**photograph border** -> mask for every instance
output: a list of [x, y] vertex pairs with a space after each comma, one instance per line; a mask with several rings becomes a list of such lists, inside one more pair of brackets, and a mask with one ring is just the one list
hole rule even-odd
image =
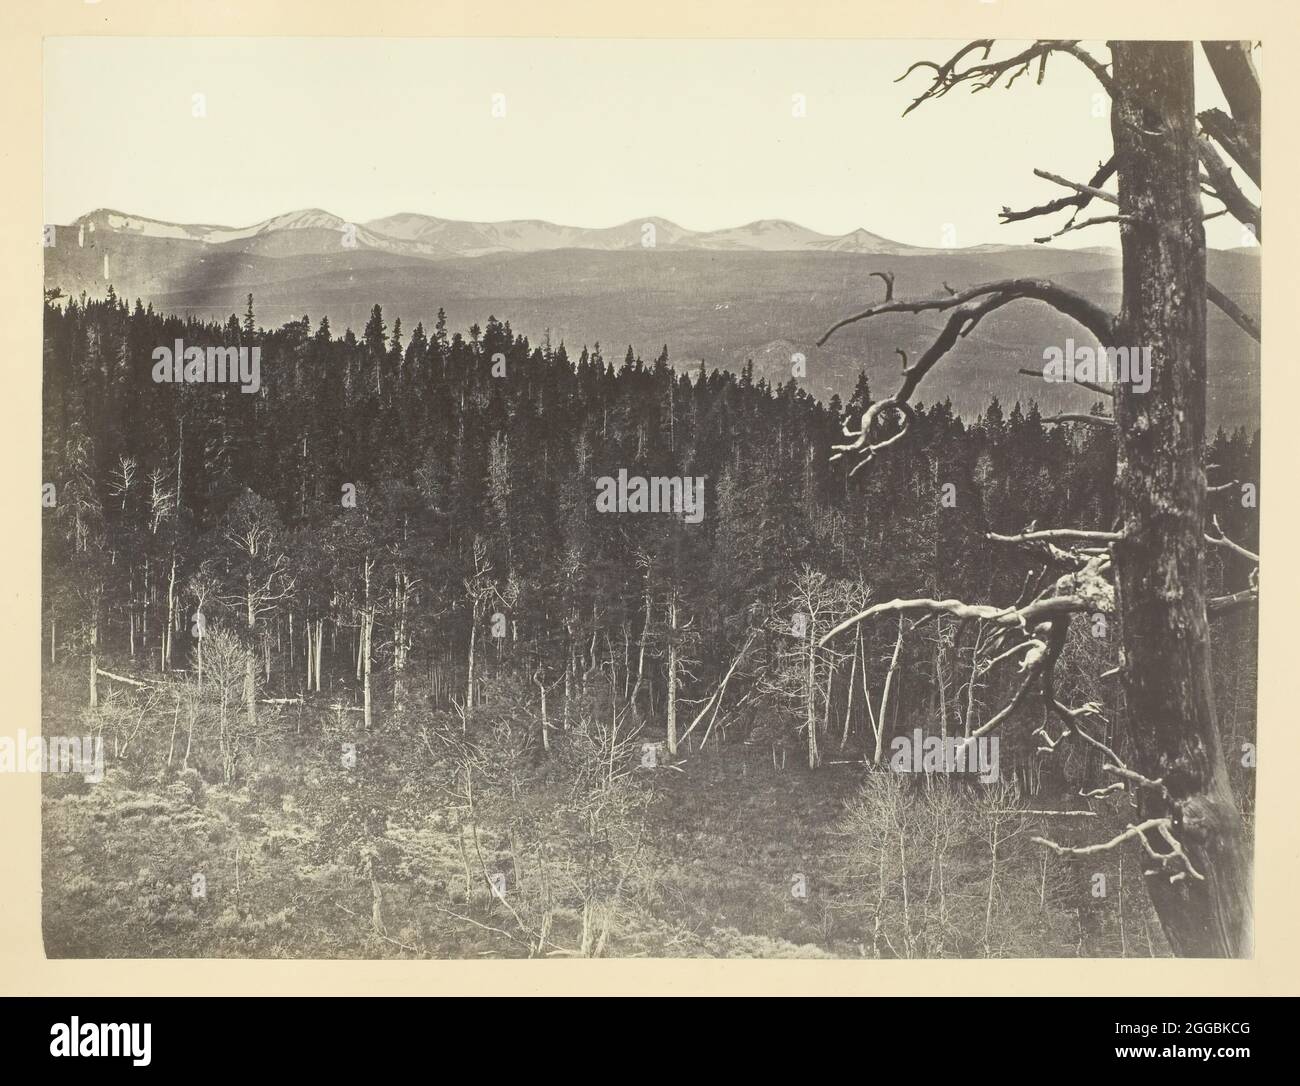
[[[1257, 39], [1278, 60], [1267, 67], [1264, 112], [1265, 169], [1278, 199], [1270, 218], [1270, 243], [1262, 258], [1262, 308], [1270, 314], [1261, 351], [1261, 550], [1284, 563], [1298, 531], [1290, 468], [1300, 453], [1300, 427], [1283, 422], [1289, 404], [1300, 403], [1300, 364], [1281, 355], [1268, 364], [1269, 343], [1280, 344], [1279, 317], [1294, 306], [1300, 246], [1297, 212], [1286, 194], [1300, 189], [1299, 125], [1274, 113], [1300, 101], [1298, 66], [1280, 62], [1300, 43], [1300, 11], [1292, 0], [1183, 0], [1177, 5], [1099, 0], [1080, 6], [1053, 0], [911, 0], [906, 3], [656, 0], [655, 4], [615, 6], [593, 2], [501, 0], [480, 4], [371, 0], [362, 7], [337, 0], [223, 0], [183, 5], [155, 0], [48, 0], [5, 5], [1, 20], [9, 112], [0, 188], [11, 215], [0, 262], [0, 288], [12, 316], [0, 329], [6, 390], [0, 434], [17, 503], [3, 542], [6, 621], [0, 625], [0, 683], [10, 707], [0, 734], [38, 734], [40, 723], [40, 555], [41, 393], [42, 177], [42, 45], [44, 37], [70, 35], [428, 37], [736, 38], [1096, 39]], [[1296, 581], [1264, 573], [1261, 597], [1258, 709], [1261, 728], [1255, 832], [1255, 956], [1252, 960], [1088, 959], [825, 961], [676, 959], [550, 960], [439, 960], [47, 959], [42, 941], [40, 779], [34, 774], [0, 775], [0, 995], [255, 994], [532, 994], [1243, 995], [1300, 994], [1300, 942], [1294, 918], [1300, 896], [1300, 788], [1286, 767], [1300, 767], [1300, 735], [1285, 680], [1294, 670], [1285, 622], [1299, 613]]]

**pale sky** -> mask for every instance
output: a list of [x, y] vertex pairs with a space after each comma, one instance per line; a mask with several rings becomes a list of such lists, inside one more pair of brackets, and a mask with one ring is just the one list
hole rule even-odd
[[[1035, 166], [1084, 182], [1110, 149], [1108, 108], [1092, 75], [1071, 57], [1053, 56], [1042, 86], [1027, 72], [1010, 90], [956, 91], [901, 118], [902, 110], [928, 83], [924, 70], [892, 82], [915, 59], [945, 60], [961, 43], [946, 41], [708, 41], [564, 39], [96, 38], [45, 39], [45, 222], [65, 223], [99, 206], [173, 222], [245, 226], [287, 211], [317, 206], [356, 223], [403, 211], [475, 221], [529, 218], [597, 228], [658, 215], [700, 231], [767, 218], [788, 219], [830, 235], [862, 228], [900, 242], [926, 246], [955, 245], [1026, 242], [1047, 231], [1043, 221], [999, 227], [997, 211], [1040, 204], [1065, 192], [1031, 175]], [[1069, 234], [1054, 244], [1118, 245], [1113, 226]], [[1206, 224], [1212, 246], [1241, 245], [1239, 226], [1225, 218]], [[1198, 108], [1223, 104], [1198, 50]], [[493, 117], [493, 95], [504, 95], [505, 117]], [[806, 116], [794, 117], [794, 95], [805, 97]], [[195, 94], [203, 96], [204, 117], [195, 117]]]

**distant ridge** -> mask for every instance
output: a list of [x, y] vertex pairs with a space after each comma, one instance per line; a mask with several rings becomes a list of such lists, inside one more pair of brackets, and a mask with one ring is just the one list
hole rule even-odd
[[235, 251], [277, 256], [335, 252], [341, 246], [433, 259], [573, 249], [608, 251], [644, 248], [679, 250], [781, 252], [837, 252], [884, 255], [935, 252], [989, 252], [1013, 250], [1024, 246], [983, 245], [966, 249], [927, 248], [896, 242], [861, 228], [840, 236], [825, 235], [788, 220], [763, 219], [727, 229], [695, 232], [661, 217], [652, 216], [605, 228], [564, 226], [541, 220], [478, 222], [445, 219], [414, 212], [402, 212], [356, 225], [318, 207], [284, 213], [247, 227], [175, 223], [109, 209], [98, 209], [78, 218], [69, 226], [81, 232], [196, 243]]

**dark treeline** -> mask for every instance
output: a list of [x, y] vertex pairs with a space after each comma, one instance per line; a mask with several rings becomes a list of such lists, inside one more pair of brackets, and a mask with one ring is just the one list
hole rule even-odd
[[[133, 657], [144, 670], [194, 669], [202, 624], [236, 629], [258, 659], [257, 693], [272, 698], [329, 690], [364, 704], [368, 726], [420, 699], [474, 709], [486, 677], [509, 676], [548, 698], [561, 720], [577, 691], [602, 682], [672, 745], [741, 657], [716, 707], [723, 725], [797, 744], [811, 762], [821, 761], [826, 733], [874, 748], [903, 720], [942, 732], [967, 730], [1001, 705], [1012, 678], [968, 678], [989, 650], [980, 624], [939, 618], [902, 637], [880, 742], [869, 727], [901, 627], [887, 619], [802, 669], [798, 633], [818, 634], [868, 601], [941, 593], [970, 601], [1008, 602], [1018, 597], [1034, 558], [983, 536], [1039, 523], [1107, 528], [1113, 516], [1113, 435], [1100, 427], [1043, 424], [1036, 406], [992, 404], [968, 426], [944, 402], [921, 408], [910, 441], [853, 479], [828, 457], [844, 412], [836, 396], [824, 407], [792, 378], [777, 387], [744, 373], [676, 371], [665, 348], [648, 364], [630, 346], [617, 364], [593, 349], [533, 344], [493, 317], [466, 333], [450, 332], [440, 310], [431, 330], [386, 325], [378, 305], [360, 337], [303, 319], [272, 331], [256, 328], [253, 309], [222, 324], [184, 320], [115, 298], [45, 307], [45, 636], [52, 661], [68, 651], [91, 655], [91, 698], [102, 660]], [[596, 478], [628, 475], [704, 477], [704, 518], [695, 525], [670, 514], [598, 513]], [[262, 388], [155, 382], [153, 351], [174, 345], [260, 347]], [[1219, 433], [1207, 457], [1224, 480], [1257, 480], [1258, 435]], [[1252, 615], [1217, 649], [1234, 676], [1253, 658]], [[1255, 546], [1255, 511], [1229, 499], [1219, 516], [1230, 537]], [[1216, 592], [1241, 589], [1242, 571], [1217, 553], [1211, 558]], [[1091, 632], [1095, 658], [1080, 679], [1115, 666], [1103, 623]], [[865, 373], [846, 409], [856, 412], [872, 401]]]

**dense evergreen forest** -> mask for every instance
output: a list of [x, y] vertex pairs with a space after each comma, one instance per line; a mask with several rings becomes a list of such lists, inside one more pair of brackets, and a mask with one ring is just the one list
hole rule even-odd
[[[896, 736], [967, 736], [1012, 700], [1019, 666], [996, 624], [942, 614], [870, 621], [823, 649], [816, 640], [868, 603], [913, 596], [1012, 601], [1057, 575], [1048, 548], [1014, 547], [985, 538], [1038, 523], [1107, 530], [1116, 516], [1114, 429], [1042, 420], [1027, 377], [1024, 400], [963, 421], [944, 401], [918, 406], [908, 442], [853, 476], [830, 456], [843, 422], [873, 402], [865, 371], [849, 404], [819, 402], [797, 376], [776, 387], [743, 373], [675, 369], [669, 353], [532, 343], [496, 317], [458, 332], [438, 313], [409, 330], [376, 307], [360, 335], [303, 317], [273, 330], [258, 327], [254, 301], [223, 324], [181, 319], [114, 296], [47, 299], [45, 310], [43, 586], [44, 732], [104, 737], [108, 774], [100, 785], [56, 776], [45, 780], [46, 936], [50, 954], [290, 956], [669, 955], [999, 956], [1167, 954], [1143, 891], [1140, 852], [1062, 859], [1030, 840], [1046, 825], [1057, 840], [1105, 840], [1126, 825], [1125, 797], [1089, 805], [1081, 794], [1108, 785], [1097, 751], [1053, 746], [1043, 708], [1028, 704], [1000, 723], [1000, 781], [889, 771]], [[1100, 615], [1073, 624], [1055, 676], [1066, 704], [1098, 701], [1106, 744], [1126, 749], [1115, 632]], [[1255, 742], [1255, 609], [1212, 616], [1214, 678], [1225, 748], [1239, 752]], [[1217, 433], [1206, 455], [1223, 533], [1257, 551], [1257, 512], [1239, 485], [1259, 481], [1259, 433]], [[183, 345], [258, 348], [261, 387], [156, 382], [154, 351]], [[703, 517], [598, 510], [597, 479], [628, 476], [704, 478]], [[1209, 549], [1211, 595], [1240, 591], [1253, 566], [1226, 548]], [[1245, 756], [1232, 786], [1250, 815], [1254, 764]]]

